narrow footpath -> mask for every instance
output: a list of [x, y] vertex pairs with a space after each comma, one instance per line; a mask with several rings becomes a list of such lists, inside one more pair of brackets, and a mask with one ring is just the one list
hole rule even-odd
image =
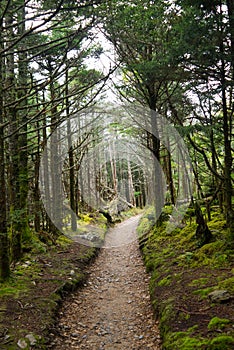
[[113, 350], [117, 349], [126, 350], [131, 350], [160, 349], [160, 339], [157, 324], [154, 319], [148, 288], [149, 276], [146, 274], [136, 239], [136, 229], [140, 216], [136, 216], [117, 225], [108, 232], [106, 239], [105, 248], [102, 248], [100, 253], [93, 265], [89, 269], [89, 277], [85, 286], [72, 295], [69, 299], [65, 301], [60, 312], [59, 321], [57, 328], [57, 333], [51, 343], [52, 349], [59, 350], [67, 349], [100, 350], [108, 349]]

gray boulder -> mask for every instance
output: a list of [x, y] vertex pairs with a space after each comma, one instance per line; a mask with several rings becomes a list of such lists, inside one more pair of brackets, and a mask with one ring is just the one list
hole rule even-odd
[[208, 294], [209, 299], [213, 302], [218, 303], [223, 303], [227, 302], [231, 300], [231, 296], [228, 292], [227, 290], [216, 290]]

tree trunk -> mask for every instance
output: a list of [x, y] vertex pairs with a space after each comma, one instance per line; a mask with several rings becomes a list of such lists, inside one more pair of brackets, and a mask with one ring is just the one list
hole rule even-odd
[[[223, 122], [223, 128], [224, 150], [224, 191], [225, 189], [224, 197], [224, 201], [226, 220], [227, 226], [232, 230], [234, 230], [234, 212], [232, 206], [232, 197], [233, 193], [232, 180], [232, 164], [233, 160], [232, 158], [231, 135], [231, 125], [232, 121], [229, 115], [227, 104], [226, 89], [227, 83], [225, 71], [225, 62], [223, 58], [221, 60], [221, 78], [222, 100]], [[224, 57], [224, 46], [222, 41], [220, 47], [220, 52]], [[224, 29], [222, 27], [222, 32]]]
[[131, 166], [130, 160], [128, 158], [127, 162], [128, 170], [128, 184], [129, 200], [128, 200], [134, 207], [136, 204], [136, 202], [134, 194], [134, 188], [132, 175]]
[[51, 225], [51, 229], [52, 234], [56, 236], [58, 234], [58, 230], [62, 230], [62, 209], [61, 204], [62, 202], [61, 197], [62, 195], [60, 185], [60, 180], [59, 176], [60, 172], [59, 142], [58, 125], [58, 112], [55, 100], [56, 100], [55, 89], [55, 83], [52, 75], [53, 67], [49, 61], [50, 85], [51, 111], [51, 126], [50, 149], [50, 164], [51, 170], [50, 168], [51, 178], [51, 191], [52, 197], [50, 217], [54, 225]]
[[[151, 145], [152, 143], [151, 149], [153, 154], [154, 172], [154, 190], [156, 217], [160, 217], [161, 212], [163, 205], [163, 195], [162, 176], [160, 164], [160, 142], [158, 126], [158, 115], [156, 111], [156, 107], [157, 103], [155, 94], [154, 89], [154, 87], [150, 87], [148, 88], [149, 92], [149, 106], [151, 110], [150, 125], [151, 123]], [[159, 223], [160, 225], [160, 221], [159, 219]]]
[[[8, 50], [6, 58], [5, 81], [5, 111], [9, 122], [8, 133], [9, 133], [8, 150], [9, 154], [8, 159], [8, 185], [9, 199], [10, 215], [12, 235], [12, 257], [15, 262], [21, 257], [21, 232], [18, 226], [21, 219], [20, 204], [19, 172], [19, 133], [18, 128], [19, 122], [17, 116], [16, 109], [14, 105], [16, 98], [15, 64], [15, 53], [13, 48]], [[13, 25], [13, 17], [12, 15], [13, 9], [10, 10], [6, 17], [6, 23], [8, 40], [14, 40]]]
[[[74, 164], [74, 158], [72, 142], [71, 128], [70, 121], [69, 117], [68, 117], [67, 121], [68, 145], [69, 167], [69, 188], [70, 206], [72, 211], [71, 214], [71, 225], [72, 231], [76, 231], [77, 229], [76, 207], [75, 198], [75, 183]], [[69, 116], [69, 108], [67, 104], [67, 117], [68, 115]]]
[[[9, 254], [9, 246], [7, 228], [7, 216], [6, 195], [5, 172], [5, 166], [4, 145], [4, 125], [3, 127], [4, 122], [3, 113], [3, 66], [4, 66], [2, 57], [1, 52], [3, 48], [2, 41], [2, 35], [1, 37], [2, 29], [0, 25], [0, 190], [1, 188], [0, 195], [0, 254], [0, 279], [3, 280], [9, 277], [10, 273]], [[0, 8], [1, 10], [1, 3]]]
[[196, 201], [195, 206], [196, 223], [198, 224], [196, 231], [196, 234], [195, 234], [198, 241], [200, 247], [210, 242], [213, 236], [212, 235], [205, 221], [200, 207], [198, 203]]
[[[27, 128], [27, 116], [25, 116], [27, 103], [27, 75], [28, 67], [25, 41], [21, 39], [18, 51], [18, 93], [17, 95], [19, 100], [22, 100], [19, 104], [20, 109], [19, 109], [17, 117], [18, 121], [18, 125], [21, 127], [18, 138], [18, 149], [19, 183], [19, 202], [20, 218], [17, 222], [17, 231], [18, 237], [17, 241], [18, 247], [15, 247], [14, 258], [16, 260], [20, 258], [22, 254], [21, 239], [22, 234], [28, 230], [27, 200], [28, 190], [28, 151]], [[25, 9], [24, 0], [22, 0], [22, 6], [18, 13], [18, 20], [19, 26], [18, 35], [21, 36], [26, 32], [25, 23]]]
[[234, 79], [234, 0], [226, 0], [228, 10], [229, 24], [229, 28], [231, 43], [231, 57], [232, 73], [233, 81]]
[[39, 122], [37, 122], [37, 130], [38, 128], [37, 134], [38, 132], [37, 139], [37, 151], [35, 157], [36, 157], [34, 167], [34, 178], [35, 176], [34, 183], [34, 228], [36, 232], [39, 232], [40, 230], [40, 217], [41, 211], [40, 200], [39, 181], [40, 158], [40, 137]]

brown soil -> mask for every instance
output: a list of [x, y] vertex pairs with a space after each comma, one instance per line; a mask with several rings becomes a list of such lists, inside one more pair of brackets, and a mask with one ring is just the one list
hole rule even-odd
[[154, 318], [148, 288], [149, 277], [145, 272], [138, 245], [135, 239], [135, 230], [140, 216], [125, 221], [109, 231], [106, 238], [106, 248], [102, 249], [94, 264], [90, 267], [89, 272], [90, 276], [84, 288], [80, 289], [65, 301], [61, 310], [59, 320], [52, 340], [50, 346], [54, 349], [58, 350], [69, 349], [99, 350], [104, 349], [135, 349], [160, 349], [160, 341], [157, 323]]

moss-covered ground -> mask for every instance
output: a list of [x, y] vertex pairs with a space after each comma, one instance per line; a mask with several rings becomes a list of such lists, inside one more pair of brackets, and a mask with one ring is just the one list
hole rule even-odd
[[[55, 241], [50, 239], [49, 234], [43, 233], [42, 241], [40, 235], [32, 234], [25, 239], [24, 246], [25, 253], [22, 260], [12, 267], [12, 271], [10, 279], [0, 284], [0, 349], [12, 350], [19, 349], [17, 342], [29, 345], [24, 349], [47, 349], [47, 341], [49, 334], [55, 323], [57, 313], [63, 297], [80, 286], [82, 286], [86, 279], [86, 267], [95, 257], [98, 253], [99, 249], [82, 245], [62, 235]], [[102, 217], [92, 218], [93, 223], [104, 228], [106, 220]], [[81, 224], [85, 226], [86, 222], [90, 222], [90, 217], [88, 214], [83, 216]], [[32, 347], [27, 337], [31, 335], [35, 340], [36, 344]]]
[[[195, 236], [196, 225], [192, 210], [185, 216], [183, 227], [177, 228], [173, 231], [167, 230], [167, 219], [171, 211], [171, 207], [165, 207], [163, 216], [164, 220], [160, 226], [155, 226], [152, 219], [153, 213], [152, 208], [148, 208], [139, 223], [138, 230], [140, 244], [147, 271], [151, 274], [150, 287], [151, 298], [154, 306], [156, 316], [160, 322], [160, 331], [164, 350], [187, 350], [191, 349], [224, 350], [234, 349], [233, 321], [234, 317], [233, 307], [234, 297], [234, 268], [233, 261], [234, 256], [232, 240], [222, 215], [216, 207], [212, 212], [212, 219], [208, 224], [213, 236], [212, 242], [201, 247]], [[230, 299], [224, 303], [211, 302], [208, 294], [215, 290], [226, 290], [230, 295]]]

